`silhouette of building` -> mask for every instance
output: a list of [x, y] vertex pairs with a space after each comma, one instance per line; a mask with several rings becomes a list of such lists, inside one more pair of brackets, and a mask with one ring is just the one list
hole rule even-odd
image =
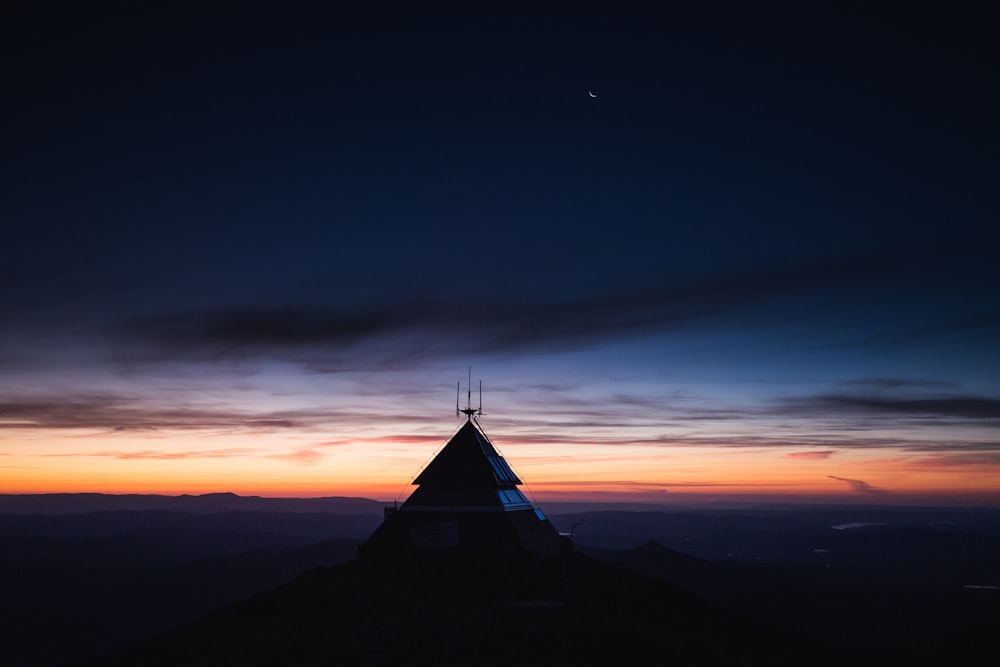
[[362, 559], [437, 553], [470, 554], [493, 558], [556, 557], [568, 549], [568, 544], [538, 508], [517, 488], [522, 482], [486, 436], [476, 418], [481, 409], [468, 408], [458, 411], [466, 414], [467, 420], [446, 445], [412, 482], [418, 487], [400, 507], [386, 507], [384, 521], [360, 549], [359, 555]]

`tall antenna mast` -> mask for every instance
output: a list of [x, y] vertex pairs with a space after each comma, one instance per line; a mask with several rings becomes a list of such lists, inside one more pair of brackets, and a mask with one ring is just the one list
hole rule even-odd
[[479, 408], [471, 408], [471, 365], [468, 370], [467, 399], [467, 403], [465, 409], [459, 409], [458, 404], [458, 394], [460, 390], [460, 381], [456, 391], [456, 416], [460, 413], [465, 414], [470, 421], [474, 415], [482, 414], [482, 382], [480, 381], [479, 394], [480, 392]]

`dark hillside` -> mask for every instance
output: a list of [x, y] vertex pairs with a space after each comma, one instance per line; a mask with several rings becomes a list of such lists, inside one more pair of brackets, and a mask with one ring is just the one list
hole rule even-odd
[[[993, 587], [952, 587], [944, 591], [939, 586], [901, 587], [898, 579], [887, 576], [884, 581], [874, 581], [863, 573], [853, 579], [849, 570], [826, 576], [772, 563], [753, 567], [735, 563], [715, 564], [667, 549], [653, 541], [629, 550], [581, 549], [592, 556], [668, 583], [721, 608], [774, 627], [781, 627], [802, 636], [811, 636], [821, 645], [837, 646], [843, 651], [866, 656], [910, 656], [920, 664], [947, 664], [960, 658], [960, 664], [991, 664], [983, 657], [989, 653], [994, 628], [1000, 627], [1000, 591]], [[916, 567], [903, 562], [900, 567], [910, 576]], [[941, 662], [921, 663], [933, 655]]]
[[135, 512], [116, 511], [77, 515], [0, 515], [0, 602], [4, 610], [0, 636], [9, 665], [49, 665], [53, 661], [153, 635], [261, 591], [286, 583], [310, 568], [351, 560], [360, 541], [379, 521], [376, 515], [304, 514], [238, 511], [207, 514], [151, 510]]
[[818, 650], [813, 641], [724, 612], [664, 582], [641, 577], [628, 570], [578, 555], [562, 563], [462, 563], [412, 564], [389, 570], [357, 562], [314, 570], [290, 584], [245, 601], [161, 637], [83, 665], [309, 665], [332, 664], [373, 665], [484, 665], [633, 664], [770, 665], [791, 664], [808, 649], [811, 664], [822, 664], [831, 653]]

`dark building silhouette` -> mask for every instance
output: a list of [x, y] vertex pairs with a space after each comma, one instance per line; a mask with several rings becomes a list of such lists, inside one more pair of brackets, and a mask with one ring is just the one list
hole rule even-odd
[[466, 408], [467, 421], [413, 482], [418, 487], [400, 507], [386, 508], [384, 522], [358, 551], [361, 559], [447, 555], [473, 555], [491, 558], [552, 558], [563, 553], [569, 546], [540, 510], [517, 488], [522, 482], [486, 436], [476, 418], [477, 410]]

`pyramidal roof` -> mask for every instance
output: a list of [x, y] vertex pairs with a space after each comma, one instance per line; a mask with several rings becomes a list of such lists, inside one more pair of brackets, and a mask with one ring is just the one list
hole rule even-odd
[[505, 460], [497, 451], [471, 417], [412, 483], [419, 485], [446, 486], [472, 486], [498, 488], [514, 486], [522, 483]]
[[534, 506], [516, 487], [522, 483], [506, 461], [496, 450], [473, 416], [469, 415], [468, 420], [412, 483], [419, 486], [401, 507], [400, 511], [432, 510], [465, 511], [500, 511], [535, 510]]

